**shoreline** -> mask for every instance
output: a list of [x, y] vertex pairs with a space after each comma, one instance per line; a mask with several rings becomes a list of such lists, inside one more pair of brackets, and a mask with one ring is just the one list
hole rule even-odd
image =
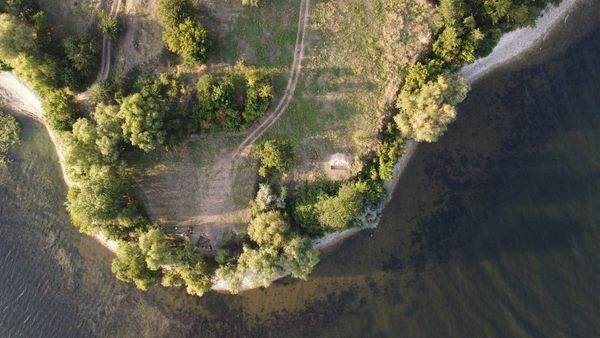
[[[546, 35], [558, 27], [562, 20], [564, 24], [571, 10], [583, 0], [564, 0], [557, 6], [551, 5], [543, 10], [534, 27], [528, 27], [505, 33], [501, 38], [490, 55], [476, 60], [471, 64], [462, 67], [461, 71], [468, 83], [472, 84], [484, 76], [500, 67], [512, 62], [544, 41]], [[66, 173], [64, 165], [64, 158], [57, 135], [51, 130], [45, 120], [41, 100], [27, 85], [22, 82], [11, 72], [0, 72], [0, 93], [7, 99], [8, 103], [27, 115], [41, 122], [45, 127], [51, 140], [54, 144], [66, 187], [71, 187], [73, 183]], [[384, 183], [387, 194], [384, 203], [385, 208], [390, 201], [393, 193], [404, 171], [418, 148], [418, 143], [412, 140], [407, 140], [405, 147], [405, 152], [393, 168], [393, 179]], [[328, 249], [365, 229], [363, 228], [351, 228], [340, 232], [330, 233], [312, 242], [314, 248], [319, 251]], [[118, 246], [116, 241], [109, 240], [100, 232], [93, 237], [109, 250], [115, 253]], [[212, 288], [215, 291], [230, 291], [225, 280], [216, 279]], [[239, 292], [256, 288], [248, 279], [252, 276], [244, 276]], [[272, 280], [280, 279], [290, 274], [284, 273]]]
[[[558, 27], [560, 22], [566, 23], [566, 19], [575, 6], [584, 0], [563, 0], [558, 6], [551, 5], [542, 11], [536, 22], [535, 26], [522, 28], [503, 34], [497, 45], [488, 56], [477, 59], [473, 63], [463, 66], [460, 71], [470, 85], [498, 68], [509, 64], [533, 49], [545, 40], [545, 37]], [[385, 182], [384, 186], [388, 192], [385, 201], [385, 208], [390, 201], [393, 193], [404, 171], [417, 150], [419, 143], [409, 139], [405, 146], [405, 152], [394, 167], [392, 180]], [[313, 245], [317, 250], [322, 251], [332, 247], [364, 229], [360, 228], [352, 228], [339, 232], [327, 234], [323, 237], [313, 241]]]
[[[33, 90], [19, 79], [11, 72], [4, 71], [0, 73], [0, 95], [6, 99], [8, 104], [12, 106], [22, 113], [41, 123], [45, 128], [54, 147], [59, 160], [59, 164], [65, 184], [68, 188], [72, 187], [74, 183], [67, 175], [64, 164], [64, 157], [58, 136], [50, 128], [44, 116], [41, 100]], [[108, 239], [100, 232], [94, 236], [97, 241], [111, 251], [115, 253], [118, 245], [116, 241]]]

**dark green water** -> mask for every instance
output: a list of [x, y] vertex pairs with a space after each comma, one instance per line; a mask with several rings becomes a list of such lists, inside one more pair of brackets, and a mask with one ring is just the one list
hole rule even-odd
[[249, 291], [238, 296], [210, 294], [199, 300], [179, 291], [158, 289], [143, 293], [114, 280], [110, 272], [111, 254], [91, 239], [79, 235], [69, 223], [63, 205], [66, 192], [47, 136], [40, 126], [24, 118], [24, 141], [17, 153], [18, 161], [10, 168], [0, 170], [0, 336], [48, 337], [89, 336], [130, 337], [246, 336], [439, 337], [600, 337], [600, 211], [595, 210], [600, 196], [600, 2], [589, 2], [582, 11], [569, 17], [572, 26], [549, 37], [542, 47], [523, 61], [496, 72], [477, 83], [461, 107], [458, 120], [438, 143], [421, 146], [404, 174], [379, 229], [359, 234], [325, 256], [308, 282], [284, 280], [265, 290]]

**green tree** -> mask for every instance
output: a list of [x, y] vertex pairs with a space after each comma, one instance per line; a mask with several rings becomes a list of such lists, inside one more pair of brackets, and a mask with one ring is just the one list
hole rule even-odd
[[0, 167], [8, 164], [9, 160], [7, 156], [9, 149], [20, 141], [20, 126], [17, 120], [12, 116], [0, 111]]
[[193, 263], [181, 266], [176, 269], [186, 286], [187, 293], [191, 295], [202, 296], [205, 292], [209, 291], [212, 286], [212, 274], [207, 264], [205, 264], [201, 259]]
[[75, 181], [79, 181], [85, 179], [88, 172], [92, 165], [100, 165], [104, 163], [103, 159], [100, 152], [97, 148], [95, 143], [98, 138], [97, 130], [93, 122], [86, 118], [80, 118], [74, 123], [72, 132], [64, 134], [62, 145], [65, 156], [65, 169], [69, 177]]
[[322, 225], [330, 229], [340, 230], [346, 228], [350, 225], [351, 221], [355, 219], [361, 212], [365, 202], [364, 189], [359, 185], [351, 183], [346, 183], [340, 187], [337, 195], [324, 198], [315, 206], [318, 213], [319, 221]]
[[83, 78], [87, 78], [94, 74], [97, 69], [100, 53], [100, 47], [97, 39], [93, 35], [85, 33], [77, 37], [71, 37], [66, 39], [64, 44], [67, 57], [73, 66]]
[[464, 0], [440, 0], [439, 5], [437, 9], [437, 15], [439, 16], [441, 23], [438, 25], [442, 26], [443, 25], [452, 26], [462, 21], [467, 11], [467, 7]]
[[278, 263], [285, 271], [289, 271], [294, 278], [306, 279], [315, 266], [319, 261], [318, 253], [317, 253], [308, 240], [304, 239], [296, 235], [291, 237], [291, 239], [287, 241], [283, 249], [283, 252]]
[[121, 125], [122, 121], [119, 116], [119, 107], [114, 105], [106, 105], [101, 103], [96, 106], [93, 116], [96, 123], [97, 135], [95, 142], [96, 145], [105, 162], [110, 163], [116, 162], [120, 154], [120, 147], [123, 140]]
[[166, 113], [159, 101], [152, 97], [144, 98], [139, 92], [125, 98], [122, 103], [119, 111], [119, 115], [124, 121], [122, 127], [124, 137], [132, 144], [147, 152], [154, 150], [159, 146], [165, 143], [167, 134], [165, 128], [165, 121]]
[[259, 2], [259, 0], [242, 0], [242, 4], [245, 5], [256, 6], [254, 7], [258, 6]]
[[255, 154], [260, 163], [259, 170], [259, 176], [266, 177], [271, 172], [275, 171], [276, 172], [282, 173], [289, 169], [293, 162], [293, 155], [292, 146], [290, 142], [286, 140], [275, 140], [271, 139], [258, 144], [255, 150]]
[[249, 223], [248, 230], [248, 234], [251, 240], [252, 240], [262, 247], [266, 247], [267, 246], [277, 248], [283, 247], [290, 228], [288, 223], [283, 218], [282, 214], [278, 211], [270, 211], [260, 214]]
[[446, 27], [440, 35], [433, 45], [433, 50], [445, 63], [452, 65], [457, 65], [463, 63], [472, 63], [475, 59], [475, 46], [473, 42], [468, 40], [464, 41], [460, 38], [458, 30], [454, 27]]
[[245, 278], [249, 277], [252, 284], [257, 286], [268, 287], [276, 276], [282, 272], [281, 268], [276, 264], [279, 259], [279, 252], [271, 247], [261, 247], [257, 249], [254, 249], [244, 244], [242, 253], [239, 257], [237, 263], [237, 267], [233, 276], [232, 287], [235, 292], [239, 286], [240, 282]]
[[261, 71], [255, 68], [243, 67], [245, 80], [247, 89], [246, 92], [246, 100], [243, 115], [245, 125], [246, 124], [252, 123], [266, 111], [269, 105], [272, 94], [272, 87], [268, 82], [263, 71]]
[[13, 61], [20, 53], [31, 54], [37, 51], [37, 49], [32, 28], [9, 14], [2, 13], [0, 16], [0, 54], [2, 57], [2, 61], [13, 67], [14, 67]]
[[47, 95], [58, 83], [58, 67], [55, 61], [51, 57], [36, 55], [29, 55], [22, 53], [17, 56], [9, 65], [14, 69], [14, 73], [22, 80], [32, 86], [35, 91], [43, 97]]
[[100, 21], [99, 27], [102, 32], [108, 37], [110, 41], [115, 42], [117, 41], [120, 34], [123, 28], [119, 20], [115, 17], [109, 15], [103, 11], [99, 11], [98, 14]]
[[437, 77], [435, 81], [428, 82], [419, 89], [413, 92], [402, 91], [398, 98], [397, 105], [400, 111], [394, 118], [401, 133], [406, 137], [410, 137], [418, 141], [435, 142], [443, 132], [447, 129], [447, 125], [455, 119], [456, 115], [456, 110], [455, 105], [464, 100], [469, 87], [463, 77], [459, 75], [444, 74]]
[[167, 239], [161, 228], [155, 227], [140, 236], [139, 241], [139, 246], [145, 257], [148, 268], [152, 270], [158, 270], [162, 267], [171, 265], [177, 262], [176, 256], [174, 255], [171, 241]]
[[70, 189], [67, 198], [67, 208], [70, 212], [73, 223], [77, 226], [84, 232], [89, 232], [95, 228], [99, 227], [108, 223], [116, 223], [120, 213], [128, 206], [127, 189], [128, 185], [125, 177], [124, 168], [111, 166], [100, 166], [94, 165], [89, 168], [89, 171], [84, 179], [79, 182]]
[[44, 101], [43, 106], [48, 123], [52, 129], [60, 131], [67, 131], [71, 130], [76, 118], [76, 109], [75, 98], [71, 95], [60, 89], [56, 89], [47, 92]]
[[163, 286], [178, 287], [185, 285], [188, 294], [201, 296], [210, 289], [212, 285], [213, 269], [205, 260], [194, 246], [187, 240], [182, 244], [178, 245], [175, 249], [176, 251], [177, 263], [169, 268], [164, 274], [162, 281]]
[[147, 290], [158, 283], [161, 277], [161, 272], [151, 270], [147, 267], [144, 254], [137, 244], [133, 242], [120, 242], [117, 251], [117, 256], [112, 263], [112, 270], [113, 272], [119, 280], [130, 283], [134, 283], [136, 287], [142, 290]]
[[158, 14], [159, 20], [162, 26], [166, 28], [176, 26], [190, 16], [194, 9], [190, 0], [160, 0], [158, 4]]
[[207, 32], [202, 26], [190, 18], [185, 18], [183, 21], [175, 26], [166, 28], [163, 37], [168, 49], [173, 52], [183, 57], [184, 61], [190, 63], [200, 63], [206, 54]]

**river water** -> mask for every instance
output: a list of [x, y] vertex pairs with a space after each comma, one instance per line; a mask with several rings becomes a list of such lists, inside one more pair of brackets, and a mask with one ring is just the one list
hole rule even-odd
[[0, 171], [0, 337], [141, 337], [236, 336], [445, 337], [600, 337], [600, 212], [595, 209], [600, 197], [600, 3], [589, 1], [582, 10], [569, 16], [570, 26], [555, 33], [526, 58], [496, 71], [475, 84], [466, 101], [459, 108], [459, 117], [439, 143], [420, 146], [401, 179], [379, 229], [359, 234], [325, 255], [308, 281], [282, 280], [266, 290], [253, 290], [236, 296], [211, 293], [200, 299], [187, 296], [183, 291], [160, 289], [142, 292], [115, 280], [110, 271], [111, 254], [92, 239], [81, 235], [70, 225], [63, 205], [66, 192], [52, 147], [43, 127], [23, 116], [23, 141], [16, 151], [16, 162]]

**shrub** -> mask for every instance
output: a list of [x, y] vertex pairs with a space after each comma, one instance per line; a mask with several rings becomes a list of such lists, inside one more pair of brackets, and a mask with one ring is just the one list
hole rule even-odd
[[[202, 121], [205, 128], [220, 128], [230, 131], [239, 131], [260, 117], [268, 108], [271, 97], [272, 89], [264, 73], [254, 68], [248, 67], [243, 65], [236, 67], [236, 72], [232, 71], [217, 82], [209, 75], [204, 75], [199, 78], [196, 87], [197, 104], [195, 121]], [[243, 97], [243, 109], [241, 109], [236, 99], [238, 97]]]
[[71, 95], [60, 89], [57, 89], [48, 91], [45, 97], [43, 106], [48, 123], [52, 129], [60, 131], [68, 131], [72, 129], [72, 126], [76, 119], [76, 109], [75, 98]]
[[347, 228], [351, 223], [362, 211], [365, 201], [365, 186], [351, 183], [346, 183], [340, 187], [337, 195], [324, 198], [316, 205], [319, 221], [326, 228], [334, 230], [341, 230]]
[[387, 129], [383, 134], [382, 141], [376, 151], [376, 158], [378, 170], [378, 177], [380, 180], [387, 181], [393, 179], [393, 169], [400, 157], [404, 152], [404, 140], [397, 135], [397, 131], [393, 124], [388, 124]]
[[299, 226], [303, 233], [311, 237], [319, 237], [323, 235], [326, 229], [322, 226], [319, 220], [319, 215], [316, 206], [318, 202], [335, 193], [337, 188], [334, 184], [327, 182], [320, 182], [315, 184], [307, 184], [302, 187], [301, 188], [296, 197], [293, 204], [293, 216], [295, 222]]
[[401, 110], [394, 118], [398, 128], [404, 136], [413, 138], [417, 141], [435, 142], [447, 128], [447, 125], [455, 119], [456, 115], [456, 110], [455, 105], [462, 101], [465, 97], [469, 87], [464, 78], [460, 75], [452, 75], [446, 74], [438, 76], [436, 80], [428, 82], [419, 89], [414, 92], [402, 91], [397, 102], [397, 107]]
[[271, 139], [258, 144], [255, 150], [255, 154], [258, 159], [260, 164], [258, 172], [260, 176], [265, 177], [269, 174], [275, 172], [282, 173], [289, 169], [293, 162], [293, 153], [291, 143], [286, 140], [275, 140]]
[[81, 78], [86, 79], [95, 73], [97, 69], [100, 53], [100, 46], [96, 37], [90, 34], [83, 34], [75, 38], [67, 38], [64, 43], [65, 51], [70, 62]]
[[119, 280], [130, 283], [134, 283], [136, 287], [142, 290], [146, 290], [159, 283], [161, 276], [161, 272], [151, 270], [147, 267], [144, 254], [136, 242], [120, 242], [117, 251], [117, 256], [112, 263], [112, 271]]

